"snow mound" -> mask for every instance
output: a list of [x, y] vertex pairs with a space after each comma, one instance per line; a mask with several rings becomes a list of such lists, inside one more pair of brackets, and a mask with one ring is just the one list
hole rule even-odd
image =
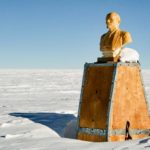
[[120, 61], [123, 62], [138, 62], [139, 60], [139, 54], [136, 50], [129, 48], [123, 48], [121, 53], [120, 56]]
[[66, 128], [64, 130], [64, 137], [67, 138], [76, 139], [77, 129], [77, 119], [74, 119], [72, 120], [68, 123], [67, 124]]
[[8, 134], [0, 136], [2, 138], [8, 139], [12, 138], [16, 138], [21, 136], [21, 134], [13, 134], [15, 135], [11, 134]]
[[0, 123], [0, 127], [5, 128], [6, 127], [10, 127], [12, 125], [8, 123], [2, 123], [1, 125]]

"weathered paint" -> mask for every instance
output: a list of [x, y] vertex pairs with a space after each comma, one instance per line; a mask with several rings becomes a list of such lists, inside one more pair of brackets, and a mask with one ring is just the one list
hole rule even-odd
[[[125, 140], [125, 136], [127, 135], [125, 127], [126, 126], [126, 122], [130, 122], [131, 126], [128, 130], [128, 132], [132, 137], [132, 139], [136, 139], [149, 136], [150, 132], [150, 122], [149, 113], [145, 113], [148, 111], [148, 106], [145, 92], [141, 72], [140, 72], [140, 67], [139, 63], [105, 63], [99, 64], [89, 63], [91, 64], [86, 63], [84, 68], [84, 72], [82, 84], [82, 88], [80, 98], [79, 108], [78, 115], [78, 129], [77, 138], [82, 140], [91, 141], [121, 141]], [[86, 113], [86, 106], [91, 105], [88, 111], [102, 112], [100, 110], [96, 111], [92, 108], [98, 109], [103, 107], [97, 103], [99, 100], [94, 101], [90, 102], [91, 92], [96, 84], [97, 88], [100, 86], [105, 87], [103, 92], [105, 92], [107, 86], [103, 83], [109, 85], [110, 89], [108, 97], [106, 107], [107, 105], [107, 116], [104, 115], [105, 119], [99, 119], [104, 121], [104, 123], [97, 123], [99, 114], [95, 119], [95, 116], [92, 123], [90, 120], [92, 116], [85, 117], [84, 112]], [[136, 102], [136, 99], [133, 98], [131, 93], [126, 92], [122, 92], [125, 94], [122, 99], [119, 100], [116, 93], [123, 90], [119, 83], [126, 83], [126, 87], [132, 90], [134, 89], [133, 85], [137, 86], [135, 92], [139, 92], [140, 99]], [[127, 114], [119, 118], [119, 120], [114, 122], [114, 118], [117, 114], [119, 117], [120, 113], [118, 113], [119, 108], [115, 105], [120, 101], [118, 106], [126, 102], [126, 97], [132, 99], [129, 101], [128, 99], [128, 103], [133, 103], [129, 108], [132, 110], [129, 110], [127, 105], [125, 105], [127, 110], [126, 112]], [[137, 107], [141, 108], [144, 113], [142, 113], [134, 107], [134, 103], [141, 103]], [[108, 76], [108, 79], [112, 78], [111, 82], [100, 82], [104, 80], [101, 80], [100, 78], [107, 80], [106, 76]], [[110, 72], [113, 72], [111, 78], [111, 74], [106, 73], [99, 73], [111, 69]], [[130, 88], [130, 78], [133, 80]], [[122, 73], [127, 73], [127, 78], [124, 74], [125, 79]], [[142, 115], [144, 115], [145, 120], [142, 119]], [[94, 80], [92, 79], [96, 79], [95, 84], [93, 84]], [[91, 71], [98, 69], [100, 71]], [[142, 121], [137, 119], [141, 117]], [[86, 104], [85, 106], [85, 102], [89, 102]], [[92, 81], [92, 85], [91, 83], [90, 79]], [[88, 90], [86, 89], [88, 85]], [[82, 110], [84, 106], [84, 111]], [[133, 113], [136, 111], [136, 114]], [[95, 76], [94, 78], [91, 76]], [[96, 105], [98, 104], [98, 108]], [[91, 112], [88, 114], [92, 114]], [[137, 113], [139, 113], [139, 117], [138, 115]], [[103, 120], [107, 120], [106, 122]], [[104, 75], [105, 77], [101, 76]], [[123, 108], [125, 107], [120, 106]], [[117, 87], [120, 86], [120, 88]], [[102, 88], [99, 89], [102, 90]], [[133, 91], [130, 92], [133, 93]], [[112, 69], [113, 66], [113, 71]]]
[[79, 132], [81, 133], [92, 134], [93, 135], [106, 136], [106, 130], [102, 129], [86, 128], [79, 128]]
[[[78, 132], [87, 134], [92, 135], [103, 136], [107, 136], [107, 130], [101, 129], [87, 128], [79, 128]], [[130, 129], [129, 133], [132, 135], [137, 135], [142, 134], [145, 135], [143, 134], [148, 135], [150, 134], [150, 129]], [[113, 130], [110, 130], [109, 133], [110, 136], [117, 135], [126, 135], [126, 130], [124, 129], [117, 129]]]

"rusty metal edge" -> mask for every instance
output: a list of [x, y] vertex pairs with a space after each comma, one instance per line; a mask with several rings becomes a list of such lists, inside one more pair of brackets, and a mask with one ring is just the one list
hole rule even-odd
[[116, 65], [121, 66], [131, 66], [129, 67], [139, 66], [139, 63], [133, 62], [118, 62], [118, 64]]
[[106, 63], [88, 63], [89, 66], [97, 66], [95, 67], [102, 66], [112, 66], [116, 65], [121, 66], [139, 66], [139, 63], [133, 62], [110, 62]]
[[141, 70], [140, 65], [138, 67], [140, 75], [140, 77], [143, 89], [145, 101], [146, 101], [147, 109], [149, 115], [150, 117], [150, 111], [148, 99], [146, 93], [145, 86], [144, 85], [143, 78]]
[[105, 129], [101, 129], [97, 128], [99, 129], [91, 128], [79, 128], [79, 132], [82, 133], [93, 135], [104, 136], [106, 136], [106, 130]]
[[77, 139], [80, 126], [80, 114], [82, 102], [82, 100], [84, 89], [85, 84], [86, 80], [87, 71], [89, 67], [89, 63], [85, 63], [84, 66], [84, 70], [82, 80], [81, 90], [79, 103], [78, 112], [77, 122], [77, 126], [76, 139]]
[[[106, 137], [107, 135], [107, 131], [106, 129], [102, 129], [88, 128], [79, 128], [79, 133], [82, 133], [91, 135], [104, 136]], [[131, 134], [129, 135], [140, 135], [140, 134], [144, 135], [148, 135], [150, 134], [150, 130], [148, 129], [130, 129], [129, 133]], [[122, 135], [126, 135], [126, 130], [124, 129], [113, 129], [115, 130], [111, 130], [109, 133], [109, 136]]]
[[114, 64], [114, 69], [113, 73], [112, 82], [110, 93], [109, 100], [108, 110], [107, 117], [107, 138], [106, 136], [107, 140], [108, 141], [109, 141], [110, 131], [111, 117], [112, 119], [111, 115], [112, 116], [113, 103], [115, 88], [116, 82], [118, 70], [117, 67], [118, 67], [118, 63], [116, 64]]
[[[150, 130], [148, 129], [130, 129], [129, 131], [130, 135], [139, 135], [140, 134], [145, 135], [149, 135], [150, 134]], [[110, 132], [110, 136], [119, 135], [126, 135], [126, 130], [124, 129], [114, 129], [116, 130], [111, 130]]]

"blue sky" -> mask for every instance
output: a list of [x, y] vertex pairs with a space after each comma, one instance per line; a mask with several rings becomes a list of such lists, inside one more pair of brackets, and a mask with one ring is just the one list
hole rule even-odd
[[0, 68], [20, 68], [59, 69], [82, 69], [85, 62], [96, 62], [97, 57], [101, 56], [99, 49], [99, 44], [100, 36], [107, 31], [105, 24], [105, 15], [111, 11], [115, 11], [119, 13], [122, 20], [120, 28], [131, 33], [133, 39], [133, 43], [127, 46], [137, 50], [140, 54], [140, 60], [143, 68], [150, 69], [150, 16], [150, 0], [0, 0]]

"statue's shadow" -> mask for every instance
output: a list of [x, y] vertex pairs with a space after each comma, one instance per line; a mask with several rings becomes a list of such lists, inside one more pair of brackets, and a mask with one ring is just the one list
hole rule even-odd
[[50, 128], [60, 135], [62, 138], [63, 136], [63, 130], [67, 125], [67, 123], [74, 119], [76, 119], [76, 118], [73, 114], [69, 114], [53, 113], [49, 113], [42, 112], [38, 113], [10, 113], [9, 115], [17, 117], [20, 117], [27, 118], [35, 122], [35, 123], [39, 123], [49, 127]]

